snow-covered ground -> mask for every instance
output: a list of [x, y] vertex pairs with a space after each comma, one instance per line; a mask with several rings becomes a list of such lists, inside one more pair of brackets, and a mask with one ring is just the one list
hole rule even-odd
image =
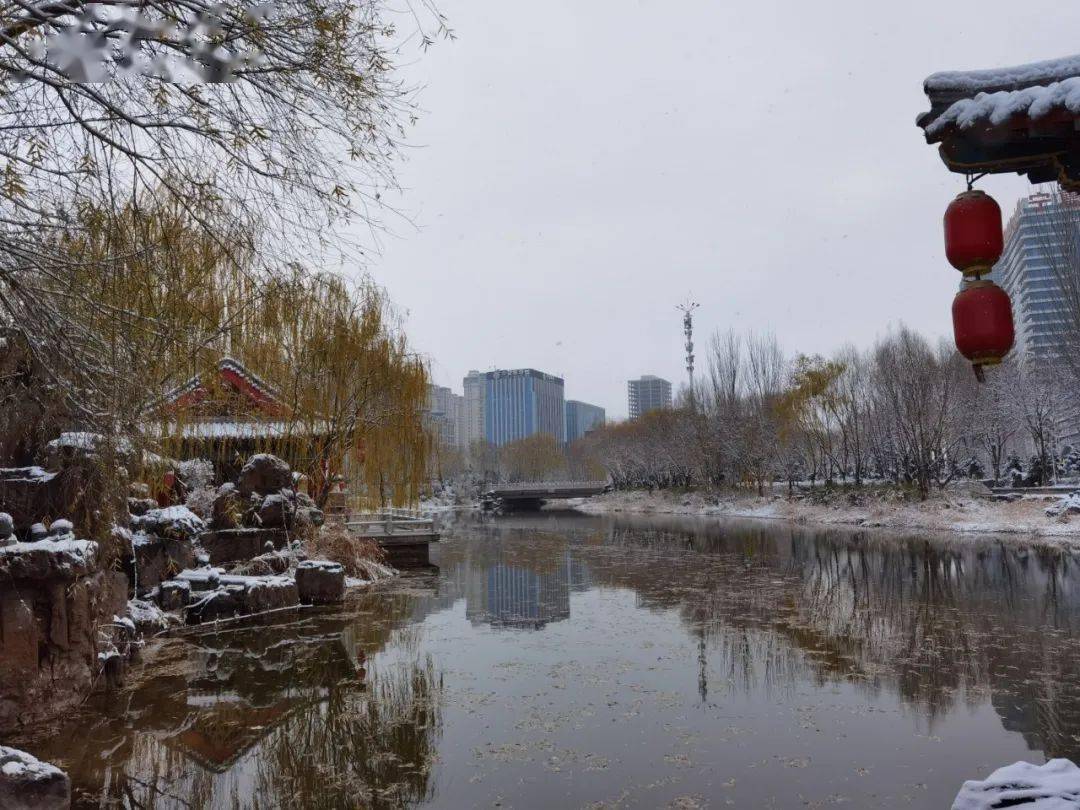
[[799, 523], [897, 529], [911, 529], [971, 533], [1010, 534], [1080, 541], [1080, 515], [1047, 516], [1046, 509], [1055, 502], [1044, 498], [1024, 498], [1010, 503], [950, 493], [937, 495], [924, 502], [887, 498], [879, 494], [861, 493], [854, 505], [845, 495], [837, 495], [824, 503], [808, 499], [789, 499], [781, 493], [759, 497], [750, 493], [710, 492], [671, 493], [667, 492], [624, 491], [610, 493], [571, 504], [580, 511], [597, 514], [621, 512], [778, 519]]

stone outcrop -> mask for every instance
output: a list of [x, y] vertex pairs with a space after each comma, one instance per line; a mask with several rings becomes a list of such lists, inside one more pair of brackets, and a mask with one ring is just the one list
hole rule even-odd
[[205, 530], [205, 522], [184, 506], [176, 505], [163, 508], [151, 509], [140, 516], [132, 517], [132, 527], [143, 532], [165, 539], [191, 541]]
[[292, 489], [293, 475], [287, 463], [271, 454], [258, 454], [251, 457], [242, 470], [237, 484], [227, 483], [220, 486], [215, 494], [211, 510], [210, 530], [201, 534], [201, 543], [209, 556], [211, 565], [224, 565], [247, 562], [269, 550], [284, 549], [296, 531], [303, 526], [320, 526], [323, 522], [323, 514], [309, 496]]
[[344, 599], [346, 580], [344, 569], [340, 564], [321, 560], [307, 560], [299, 563], [296, 572], [296, 585], [301, 603], [306, 604], [329, 604], [340, 602]]
[[267, 550], [267, 545], [274, 549], [283, 549], [287, 544], [288, 535], [284, 529], [266, 529], [255, 527], [243, 527], [239, 528], [207, 532], [201, 536], [201, 544], [208, 554], [211, 565], [217, 566], [246, 561], [262, 554]]
[[69, 538], [10, 544], [0, 550], [0, 580], [6, 584], [0, 591], [0, 731], [50, 717], [79, 702], [92, 688], [100, 670], [99, 655], [112, 646], [114, 637], [120, 632], [112, 620], [125, 612], [129, 582], [122, 572], [98, 569], [96, 543]]
[[7, 810], [66, 810], [71, 805], [71, 787], [69, 777], [58, 768], [17, 749], [0, 746], [0, 808]]
[[281, 459], [270, 454], [262, 453], [251, 456], [241, 470], [237, 483], [238, 492], [244, 497], [253, 493], [264, 495], [277, 492], [283, 489], [289, 489], [292, 485], [292, 473], [288, 464]]
[[211, 528], [216, 529], [233, 529], [241, 526], [249, 504], [246, 499], [241, 496], [235, 484], [226, 482], [219, 487], [214, 498], [212, 509]]
[[41, 581], [70, 582], [96, 571], [98, 566], [98, 543], [86, 540], [77, 540], [70, 536], [61, 538], [46, 538], [32, 542], [15, 542], [0, 548], [0, 581]]
[[296, 606], [300, 603], [297, 584], [291, 576], [247, 576], [226, 574], [222, 569], [198, 569], [183, 572], [178, 580], [187, 583], [189, 589], [186, 615], [188, 624], [198, 624]]
[[191, 540], [166, 538], [137, 531], [130, 537], [134, 564], [131, 572], [137, 595], [145, 594], [183, 570], [194, 566], [196, 561], [194, 545]]
[[13, 520], [14, 531], [24, 532], [43, 515], [59, 513], [63, 511], [63, 483], [60, 474], [35, 467], [0, 468], [0, 503]]
[[261, 503], [258, 513], [259, 524], [264, 528], [284, 528], [294, 525], [296, 513], [296, 500], [278, 492], [267, 495]]

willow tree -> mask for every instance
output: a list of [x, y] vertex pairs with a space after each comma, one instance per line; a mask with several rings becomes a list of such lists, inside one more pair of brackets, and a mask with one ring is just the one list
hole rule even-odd
[[[116, 211], [86, 210], [72, 229], [59, 237], [57, 249], [70, 258], [67, 286], [58, 285], [60, 267], [51, 266], [27, 277], [35, 282], [34, 295], [52, 294], [44, 306], [58, 335], [43, 347], [47, 367], [60, 378], [77, 379], [80, 384], [63, 390], [79, 400], [66, 409], [68, 427], [98, 431], [124, 445], [176, 457], [209, 454], [212, 443], [192, 443], [194, 422], [226, 415], [241, 423], [273, 422], [250, 430], [261, 441], [258, 448], [285, 456], [314, 482], [317, 497], [324, 501], [332, 483], [330, 473], [346, 473], [360, 489], [398, 502], [414, 500], [426, 472], [428, 439], [420, 420], [428, 382], [425, 365], [411, 350], [383, 292], [369, 282], [353, 284], [331, 273], [314, 273], [298, 265], [266, 270], [255, 259], [255, 241], [242, 220], [219, 215], [212, 234], [167, 194], [147, 196]], [[273, 412], [259, 412], [220, 383], [217, 366], [228, 355], [240, 360], [274, 395]], [[69, 343], [90, 346], [99, 361], [87, 373]], [[197, 390], [204, 401], [192, 408], [183, 404], [187, 393]], [[52, 439], [60, 426], [52, 424], [39, 431], [38, 441]]]
[[414, 502], [426, 477], [431, 440], [422, 419], [427, 400], [428, 374], [424, 361], [411, 351], [383, 291], [369, 282], [352, 283], [333, 273], [312, 273], [295, 266], [289, 275], [273, 278], [264, 288], [257, 304], [227, 326], [227, 341], [232, 353], [272, 385], [280, 405], [281, 431], [273, 442], [306, 448], [290, 460], [313, 480], [316, 500], [323, 503], [331, 489], [333, 473], [344, 473], [361, 497], [377, 504]]
[[[223, 250], [231, 250], [238, 231], [254, 265], [267, 273], [285, 262], [320, 254], [331, 244], [348, 250], [335, 227], [351, 220], [378, 227], [381, 192], [394, 185], [393, 159], [415, 112], [411, 92], [396, 75], [395, 64], [404, 37], [391, 24], [400, 9], [381, 0], [276, 0], [272, 3], [218, 3], [213, 0], [119, 1], [89, 4], [0, 0], [0, 324], [18, 328], [38, 355], [61, 346], [67, 363], [48, 370], [59, 387], [95, 386], [116, 367], [108, 345], [53, 311], [56, 298], [82, 295], [87, 309], [99, 305], [92, 294], [113, 280], [94, 277], [95, 268], [63, 248], [63, 239], [85, 228], [78, 238], [103, 246], [86, 211], [118, 211], [147, 195], [163, 196]], [[420, 28], [422, 42], [444, 29], [441, 17], [423, 0], [417, 0], [411, 14], [399, 17]], [[82, 407], [89, 399], [78, 395], [73, 404], [104, 427], [116, 415]], [[124, 262], [123, 245], [113, 243], [111, 259]], [[111, 310], [103, 301], [94, 320], [107, 319]], [[195, 288], [177, 287], [177, 295]]]

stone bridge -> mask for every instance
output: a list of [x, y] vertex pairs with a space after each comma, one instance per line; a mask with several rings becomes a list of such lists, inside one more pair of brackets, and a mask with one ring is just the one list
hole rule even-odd
[[609, 491], [610, 485], [608, 481], [544, 481], [540, 482], [527, 482], [501, 485], [488, 491], [483, 498], [486, 506], [500, 505], [506, 508], [519, 509], [537, 509], [545, 502], [551, 500], [587, 498]]

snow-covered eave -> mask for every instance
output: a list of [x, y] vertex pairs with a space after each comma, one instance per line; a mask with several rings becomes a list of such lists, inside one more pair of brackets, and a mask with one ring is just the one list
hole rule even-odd
[[290, 437], [307, 438], [328, 433], [331, 429], [330, 423], [322, 420], [310, 423], [299, 421], [233, 421], [200, 421], [185, 423], [149, 423], [143, 426], [144, 433], [159, 438], [166, 436], [178, 436], [183, 439], [238, 439], [261, 438], [285, 438]]
[[1011, 91], [981, 92], [972, 97], [956, 100], [943, 111], [936, 115], [932, 112], [920, 116], [916, 123], [924, 129], [928, 143], [938, 142], [952, 129], [963, 131], [978, 126], [999, 127], [1022, 120], [1033, 122], [1047, 119], [1057, 112], [1070, 117], [1080, 115], [1080, 77], [1073, 77], [1047, 85], [1039, 85]]
[[1042, 119], [1054, 110], [1063, 114], [1077, 114], [1077, 79], [1080, 75], [1080, 54], [1062, 58], [1009, 67], [969, 71], [949, 71], [932, 74], [924, 82], [924, 90], [931, 103], [931, 109], [917, 116], [915, 123], [924, 130], [929, 143], [939, 142], [950, 131], [968, 129], [976, 125], [1000, 126], [1015, 118]]
[[1015, 90], [1036, 85], [1045, 85], [1080, 75], [1080, 54], [1066, 57], [1035, 62], [1016, 66], [966, 71], [946, 71], [934, 73], [924, 81], [924, 88], [927, 95], [931, 97], [936, 94], [959, 93], [970, 96], [980, 92], [989, 92], [1003, 90]]

